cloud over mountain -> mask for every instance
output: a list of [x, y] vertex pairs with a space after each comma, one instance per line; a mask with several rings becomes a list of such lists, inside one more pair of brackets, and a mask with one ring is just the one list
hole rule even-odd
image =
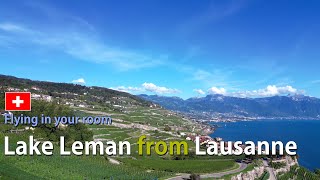
[[199, 94], [200, 95], [204, 95], [206, 93], [201, 89], [194, 89], [193, 91]]
[[142, 85], [146, 91], [155, 92], [153, 93], [162, 94], [175, 94], [180, 92], [179, 90], [175, 89], [173, 89], [165, 87], [158, 86], [152, 83], [145, 83], [147, 82], [143, 83]]
[[85, 85], [84, 84], [86, 83], [84, 79], [85, 78], [78, 78], [80, 79], [73, 80], [72, 83], [79, 84]]
[[225, 88], [211, 87], [208, 91], [209, 94], [220, 94], [225, 95], [227, 93]]
[[[212, 94], [216, 94], [229, 96], [238, 97], [244, 97], [242, 98], [249, 97], [253, 98], [256, 97], [267, 97], [281, 95], [286, 95], [291, 94], [289, 95], [300, 94], [305, 94], [305, 90], [300, 90], [289, 85], [285, 86], [268, 85], [267, 87], [261, 89], [253, 90], [248, 90], [228, 91], [225, 88], [221, 87], [216, 87], [214, 86], [208, 89], [207, 94]], [[205, 92], [200, 89], [194, 89], [193, 91], [201, 95], [202, 95], [206, 94]]]
[[241, 97], [266, 97], [279, 95], [296, 94], [303, 94], [304, 92], [303, 90], [299, 90], [288, 85], [289, 86], [281, 86], [279, 87], [275, 85], [268, 85], [266, 88], [262, 89], [247, 91], [240, 91], [229, 94], [232, 96]]
[[141, 87], [133, 87], [129, 86], [127, 87], [123, 86], [119, 86], [115, 88], [110, 88], [113, 89], [117, 90], [131, 93], [134, 92], [141, 92], [139, 93], [146, 92], [151, 92], [157, 94], [176, 94], [181, 92], [177, 89], [170, 88], [162, 86], [158, 86], [153, 83], [150, 83], [146, 82], [142, 84]]

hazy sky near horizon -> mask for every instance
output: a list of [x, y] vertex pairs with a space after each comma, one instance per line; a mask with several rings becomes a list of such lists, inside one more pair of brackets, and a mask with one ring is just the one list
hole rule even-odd
[[78, 83], [90, 86], [101, 86], [137, 94], [156, 94], [186, 98], [211, 94], [220, 94], [244, 97], [260, 97], [293, 94], [303, 94], [320, 97], [320, 35], [320, 2], [316, 0], [305, 1], [301, 0], [255, 0], [177, 1], [162, 0], [136, 1], [81, 1], [75, 0], [61, 1], [26, 1], [6, 0], [1, 2], [0, 11], [0, 48], [1, 74], [46, 81]]

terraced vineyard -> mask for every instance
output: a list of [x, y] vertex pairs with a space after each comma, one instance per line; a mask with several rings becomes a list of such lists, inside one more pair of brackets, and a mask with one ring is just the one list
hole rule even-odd
[[[168, 155], [160, 156], [153, 153], [151, 156], [139, 156], [137, 153], [137, 147], [136, 142], [141, 135], [146, 135], [149, 141], [157, 141], [161, 140], [165, 141], [174, 140], [180, 141], [185, 139], [184, 137], [178, 134], [176, 130], [164, 131], [165, 126], [176, 127], [190, 132], [193, 130], [189, 127], [197, 127], [194, 129], [199, 130], [199, 125], [182, 119], [175, 115], [165, 116], [168, 112], [168, 111], [161, 109], [139, 109], [130, 114], [118, 114], [113, 116], [114, 118], [115, 125], [111, 126], [89, 126], [94, 135], [94, 139], [101, 141], [109, 141], [107, 140], [121, 141], [125, 140], [130, 142], [132, 146], [131, 149], [132, 154], [129, 156], [124, 156], [112, 157], [117, 160], [122, 164], [134, 167], [138, 167], [148, 172], [160, 171], [170, 173], [177, 173], [181, 172], [186, 173], [200, 173], [215, 172], [223, 170], [235, 168], [236, 164], [232, 158], [223, 158], [219, 157], [215, 158], [207, 158], [203, 157], [197, 158], [184, 157], [183, 160], [173, 160], [177, 157], [172, 157]], [[188, 140], [188, 146], [191, 151], [195, 149], [194, 143]], [[97, 112], [85, 110], [88, 113], [97, 115], [101, 112]], [[150, 121], [143, 121], [147, 119]]]
[[[3, 124], [3, 117], [1, 117], [0, 142], [2, 147], [4, 136], [9, 136], [11, 149], [15, 147], [18, 140], [26, 140], [30, 134], [41, 140], [52, 140], [55, 144], [55, 152], [53, 156], [4, 156], [3, 147], [0, 150], [0, 179], [22, 179], [26, 176], [30, 179], [111, 179], [155, 179], [175, 176], [176, 173], [202, 173], [223, 171], [238, 168], [233, 157], [226, 157], [218, 156], [214, 157], [204, 156], [194, 156], [195, 144], [191, 141], [187, 141], [190, 155], [186, 156], [179, 156], [166, 154], [162, 156], [156, 155], [153, 148], [150, 155], [138, 155], [136, 142], [141, 135], [146, 135], [148, 141], [180, 141], [185, 140], [185, 134], [192, 133], [201, 135], [208, 126], [194, 122], [175, 113], [162, 108], [155, 104], [147, 102], [129, 94], [98, 87], [85, 87], [77, 85], [41, 82], [2, 76], [2, 92], [6, 91], [6, 88], [30, 88], [37, 85], [37, 90], [32, 90], [32, 93], [43, 94], [47, 96], [51, 94], [54, 102], [38, 101], [33, 100], [32, 111], [27, 115], [34, 115], [38, 116], [44, 113], [49, 116], [72, 115], [81, 117], [86, 116], [111, 116], [113, 120], [112, 125], [82, 125], [78, 127], [67, 126], [67, 130], [56, 128], [49, 126], [38, 127], [34, 130], [24, 130], [25, 126], [19, 126], [19, 134], [13, 133], [9, 129], [17, 129], [12, 126]], [[131, 145], [131, 154], [122, 156], [63, 156], [59, 156], [58, 137], [61, 133], [69, 139], [66, 145], [78, 140], [83, 141], [93, 140], [102, 142], [113, 141], [129, 141]], [[0, 101], [0, 110], [5, 107]]]
[[296, 179], [307, 180], [319, 180], [320, 178], [320, 176], [314, 173], [313, 173], [305, 168], [296, 166], [292, 166], [289, 172], [278, 175], [277, 179], [278, 178], [280, 180]]
[[[236, 168], [234, 161], [232, 159], [227, 160], [219, 158], [215, 159], [207, 158], [203, 157], [199, 158], [183, 158], [179, 160], [168, 155], [160, 156], [153, 153], [151, 156], [139, 156], [137, 153], [137, 147], [136, 143], [139, 136], [146, 135], [148, 140], [159, 141], [179, 140], [180, 141], [186, 139], [177, 132], [179, 131], [186, 132], [198, 131], [201, 129], [201, 125], [193, 123], [173, 114], [169, 111], [160, 108], [154, 109], [141, 108], [139, 109], [130, 109], [131, 113], [113, 112], [113, 125], [86, 125], [90, 131], [92, 131], [94, 140], [104, 142], [112, 140], [116, 142], [125, 140], [131, 143], [132, 154], [125, 156], [116, 156], [112, 157], [102, 156], [60, 156], [57, 147], [53, 156], [4, 156], [3, 147], [4, 136], [9, 136], [10, 140], [11, 148], [15, 147], [15, 143], [19, 140], [26, 140], [30, 134], [35, 135], [30, 131], [26, 131], [20, 134], [4, 132], [0, 133], [1, 144], [0, 173], [1, 179], [21, 179], [28, 177], [31, 179], [82, 179], [88, 177], [91, 179], [102, 179], [106, 178], [123, 179], [133, 178], [134, 179], [153, 179], [173, 176], [177, 173], [181, 172], [192, 173], [201, 173], [223, 171], [223, 170]], [[109, 114], [108, 111], [86, 108], [74, 108], [75, 115], [84, 116], [100, 116]], [[188, 141], [188, 145], [191, 150], [195, 147], [193, 142]], [[171, 130], [163, 130], [168, 126]]]

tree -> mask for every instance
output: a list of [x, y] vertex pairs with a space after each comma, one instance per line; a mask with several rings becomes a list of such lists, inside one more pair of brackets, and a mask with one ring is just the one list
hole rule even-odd
[[167, 125], [166, 125], [164, 129], [164, 131], [171, 131], [171, 127]]
[[[65, 141], [72, 144], [75, 141], [83, 141], [81, 142], [92, 140], [93, 134], [85, 125], [81, 123], [69, 125], [63, 129], [56, 127], [54, 123], [54, 117], [62, 116], [71, 117], [75, 115], [73, 110], [67, 106], [60, 105], [55, 102], [48, 102], [42, 101], [32, 100], [32, 111], [26, 112], [14, 112], [14, 115], [18, 115], [23, 114], [26, 116], [37, 116], [39, 122], [35, 129], [35, 137], [50, 141], [57, 142], [60, 140], [60, 136], [65, 136]], [[51, 117], [52, 123], [42, 124], [41, 121], [42, 114], [45, 116]]]

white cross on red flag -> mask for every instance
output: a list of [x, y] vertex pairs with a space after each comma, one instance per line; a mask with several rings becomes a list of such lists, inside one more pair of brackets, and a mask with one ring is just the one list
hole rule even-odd
[[29, 92], [6, 92], [5, 95], [5, 110], [8, 111], [31, 111], [31, 93]]

